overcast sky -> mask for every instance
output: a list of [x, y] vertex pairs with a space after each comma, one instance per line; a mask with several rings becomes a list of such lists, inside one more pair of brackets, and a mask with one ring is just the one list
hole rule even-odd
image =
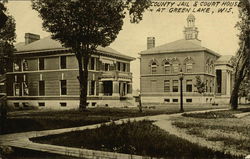
[[[128, 17], [125, 19], [123, 28], [120, 32], [117, 38], [110, 46], [114, 49], [122, 53], [130, 56], [137, 57], [139, 52], [146, 49], [146, 38], [153, 35], [156, 39], [156, 46], [184, 38], [183, 34], [184, 26], [186, 26], [186, 18], [189, 13], [169, 13], [165, 12], [159, 13], [146, 11], [143, 20], [138, 24], [131, 24]], [[197, 13], [193, 14], [196, 18], [196, 26], [198, 27], [199, 33], [198, 38], [202, 41], [202, 45], [222, 55], [234, 55], [238, 48], [238, 40], [237, 36], [238, 32], [234, 27], [238, 19], [238, 11], [236, 7], [229, 13], [216, 13], [212, 14], [202, 13]], [[36, 11], [32, 10], [30, 1], [9, 1], [8, 6], [9, 13], [14, 16], [16, 23], [17, 42], [24, 42], [24, 34], [27, 32], [38, 34], [43, 38], [49, 35], [49, 33], [45, 32], [42, 27], [42, 20], [38, 16]], [[135, 89], [139, 88], [139, 61], [138, 59], [132, 63], [131, 68], [134, 78], [133, 80]]]

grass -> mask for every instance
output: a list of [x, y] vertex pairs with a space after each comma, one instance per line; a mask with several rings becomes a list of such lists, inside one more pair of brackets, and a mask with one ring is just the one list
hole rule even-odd
[[[122, 118], [126, 118], [144, 116], [163, 114], [170, 114], [179, 112], [179, 106], [167, 106], [165, 107], [158, 107], [155, 109], [144, 109], [142, 113], [139, 113], [138, 108], [131, 108], [127, 109], [123, 108], [104, 108], [102, 107], [89, 109], [85, 112], [81, 112], [77, 110], [56, 110], [32, 110], [9, 112], [7, 120], [5, 124], [5, 133], [12, 133], [21, 132], [34, 131], [54, 129], [72, 127], [88, 125], [100, 123], [105, 122], [112, 120], [117, 120]], [[202, 110], [214, 108], [218, 107], [200, 106], [187, 106], [184, 111]]]
[[216, 111], [201, 113], [193, 113], [187, 114], [189, 113], [184, 113], [183, 116], [188, 117], [198, 118], [209, 119], [227, 118], [235, 118], [234, 114], [236, 114], [246, 112], [250, 112], [250, 108], [241, 108], [237, 110], [228, 110], [220, 111]]
[[175, 158], [189, 159], [190, 158], [203, 159], [212, 158], [216, 159], [217, 158], [233, 158], [232, 156], [226, 155], [220, 152], [215, 152], [209, 149], [198, 146], [168, 133], [154, 125], [149, 121], [142, 121], [138, 122], [132, 122], [124, 123], [120, 125], [113, 123], [110, 125], [103, 125], [97, 129], [73, 132], [36, 138], [31, 139], [32, 141], [42, 143], [81, 148], [93, 149], [107, 151], [141, 155], [146, 156], [154, 157]]
[[14, 152], [7, 155], [5, 155], [6, 159], [78, 159], [74, 157], [65, 156], [54, 154], [43, 152], [31, 150], [18, 148], [14, 148], [13, 151]]
[[249, 112], [250, 110], [249, 108], [242, 108], [236, 111], [229, 110], [225, 111], [219, 111], [206, 113], [190, 114], [185, 114], [181, 117], [173, 119], [173, 125], [185, 130], [189, 134], [204, 138], [210, 141], [218, 142], [222, 142], [226, 149], [230, 150], [231, 149], [238, 150], [245, 154], [250, 154], [250, 136], [249, 132], [250, 128], [250, 123], [249, 121], [250, 117], [236, 118], [232, 115], [240, 113]]

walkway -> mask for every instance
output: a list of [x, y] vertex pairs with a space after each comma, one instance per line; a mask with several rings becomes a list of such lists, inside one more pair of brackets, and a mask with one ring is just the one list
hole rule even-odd
[[[12, 134], [0, 135], [0, 145], [12, 146], [15, 147], [24, 148], [52, 153], [71, 156], [93, 159], [93, 156], [108, 159], [129, 158], [131, 159], [131, 155], [118, 153], [108, 152], [76, 148], [44, 144], [34, 143], [29, 140], [29, 138], [44, 136], [58, 134], [67, 132], [83, 130], [88, 129], [93, 129], [102, 125], [100, 124], [93, 125], [77, 127], [58, 129], [54, 130], [36, 131]], [[173, 126], [172, 126], [170, 118], [179, 116], [182, 114], [173, 114], [169, 115], [166, 114], [162, 115], [150, 116], [131, 118], [127, 119], [123, 119], [115, 121], [116, 124], [121, 124], [129, 120], [132, 121], [151, 120], [155, 121], [154, 124], [165, 130], [171, 134], [173, 134], [177, 136], [185, 139], [193, 143], [199, 144], [199, 145], [213, 149], [223, 151], [223, 146], [219, 143], [207, 141], [205, 139], [186, 134], [186, 133]], [[199, 111], [195, 111], [191, 113], [199, 113], [204, 112], [222, 110], [226, 109], [212, 109], [214, 110]], [[133, 155], [133, 159], [141, 159], [146, 157]], [[112, 122], [108, 122], [105, 124], [109, 124]], [[239, 152], [234, 152], [232, 153], [236, 154]], [[227, 152], [230, 153], [232, 152]]]

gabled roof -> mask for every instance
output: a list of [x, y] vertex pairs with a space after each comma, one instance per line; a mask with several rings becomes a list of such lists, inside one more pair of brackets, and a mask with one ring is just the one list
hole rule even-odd
[[[221, 56], [219, 54], [213, 51], [202, 46], [191, 40], [188, 40], [182, 39], [180, 40], [179, 40], [168, 43], [158, 46], [157, 47], [142, 51], [142, 52], [139, 53], [142, 55], [147, 54], [151, 54], [168, 53], [182, 52], [197, 51], [206, 51], [213, 54], [217, 56]], [[197, 42], [199, 42], [198, 39]]]
[[[48, 37], [43, 38], [39, 40], [38, 40], [26, 45], [25, 44], [24, 42], [18, 43], [15, 46], [17, 51], [15, 52], [18, 53], [23, 53], [40, 52], [57, 50], [66, 50], [70, 48], [64, 48], [60, 42], [55, 40], [50, 37], [52, 36], [48, 36]], [[119, 52], [109, 47], [104, 47], [98, 46], [97, 50], [103, 53], [124, 58], [131, 60], [134, 60], [135, 58], [122, 54]]]

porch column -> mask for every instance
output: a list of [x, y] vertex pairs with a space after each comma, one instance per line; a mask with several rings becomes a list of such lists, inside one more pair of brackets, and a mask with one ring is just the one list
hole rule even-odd
[[127, 97], [132, 97], [132, 83], [127, 83], [127, 87], [128, 91], [127, 94], [128, 92]]
[[104, 94], [103, 82], [101, 81], [99, 81], [99, 96], [103, 96]]
[[226, 95], [227, 93], [227, 82], [228, 84], [227, 79], [227, 71], [226, 70], [222, 70], [222, 75], [221, 88], [221, 93], [222, 95]]
[[119, 96], [119, 81], [112, 81], [113, 85], [113, 89], [112, 96]]
[[128, 94], [132, 94], [132, 83], [128, 83], [127, 86], [128, 84]]
[[229, 70], [227, 72], [227, 87], [226, 85], [227, 89], [227, 93], [226, 93], [229, 97], [231, 93], [231, 74]]

